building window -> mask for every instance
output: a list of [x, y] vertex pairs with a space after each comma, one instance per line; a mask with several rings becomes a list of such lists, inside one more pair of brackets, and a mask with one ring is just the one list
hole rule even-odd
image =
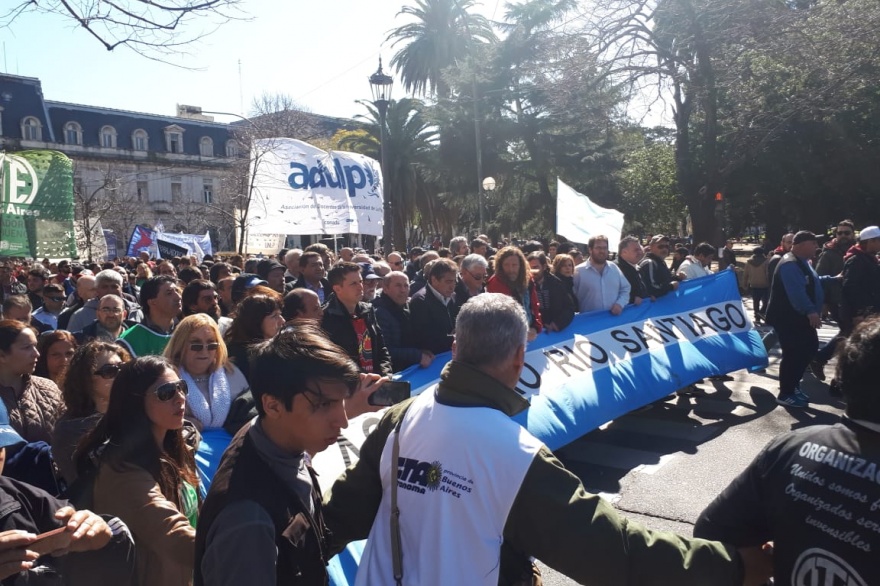
[[213, 181], [210, 179], [205, 179], [203, 183], [203, 202], [206, 204], [213, 204]]
[[39, 120], [34, 117], [25, 117], [22, 122], [22, 136], [24, 140], [35, 141], [42, 141], [42, 126]]
[[149, 196], [148, 187], [148, 183], [145, 181], [137, 181], [137, 201], [142, 202], [147, 200]]
[[144, 151], [148, 150], [148, 136], [146, 132], [142, 129], [138, 129], [133, 132], [132, 137], [132, 141], [133, 149], [139, 151]]
[[82, 127], [76, 122], [71, 122], [64, 124], [64, 131], [65, 143], [72, 145], [82, 145]]
[[203, 157], [214, 157], [214, 149], [213, 140], [209, 137], [202, 137], [200, 140], [200, 155]]
[[115, 129], [111, 126], [105, 126], [101, 128], [100, 135], [100, 145], [105, 148], [116, 148], [117, 142], [117, 133]]
[[239, 154], [239, 147], [238, 143], [234, 140], [228, 140], [226, 143], [226, 157], [237, 157]]
[[166, 152], [179, 154], [184, 152], [183, 143], [183, 135], [184, 129], [176, 124], [164, 128], [164, 130], [166, 141]]
[[176, 203], [181, 201], [182, 197], [182, 184], [179, 182], [171, 182], [171, 194], [172, 202]]

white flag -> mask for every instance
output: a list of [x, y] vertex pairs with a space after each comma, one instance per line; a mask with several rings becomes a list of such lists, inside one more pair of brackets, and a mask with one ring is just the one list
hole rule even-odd
[[378, 162], [361, 154], [336, 151], [326, 152], [305, 142], [286, 138], [274, 138], [255, 141], [252, 151], [253, 194], [248, 217], [248, 231], [249, 235], [306, 234], [335, 234], [352, 233], [381, 236], [383, 229], [383, 197], [381, 169]]
[[616, 210], [601, 207], [595, 204], [586, 196], [577, 192], [563, 182], [558, 179], [557, 194], [557, 224], [556, 233], [574, 242], [587, 243], [590, 237], [602, 235], [607, 237], [610, 251], [616, 252], [621, 236], [624, 220], [624, 214]]

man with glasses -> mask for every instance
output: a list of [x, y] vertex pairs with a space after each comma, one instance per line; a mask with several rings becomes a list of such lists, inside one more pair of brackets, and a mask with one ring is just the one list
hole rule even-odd
[[126, 329], [134, 325], [134, 322], [126, 322], [127, 312], [123, 299], [113, 294], [107, 294], [99, 300], [96, 320], [81, 330], [73, 333], [77, 341], [81, 345], [94, 340], [114, 343]]
[[392, 252], [387, 255], [386, 260], [392, 271], [404, 271], [404, 263], [403, 258], [400, 253], [396, 252]]
[[461, 263], [461, 269], [454, 293], [455, 304], [459, 309], [471, 298], [485, 292], [485, 284], [488, 277], [488, 263], [486, 259], [478, 253], [473, 253], [466, 256]]
[[[847, 253], [842, 271], [841, 299], [839, 309], [840, 334], [831, 340], [817, 353], [816, 357], [810, 364], [811, 373], [820, 381], [825, 381], [824, 367], [835, 354], [838, 343], [850, 335], [856, 325], [865, 319], [880, 312], [880, 271], [877, 256], [880, 251], [880, 228], [876, 226], [867, 226], [860, 231], [858, 243], [852, 246]], [[832, 379], [829, 389], [831, 395], [840, 397], [842, 393], [836, 379]]]
[[63, 311], [66, 298], [64, 294], [64, 290], [61, 285], [54, 283], [49, 283], [43, 287], [42, 297], [43, 305], [34, 311], [32, 315], [35, 320], [47, 326], [49, 331], [58, 329], [58, 322], [59, 316]]
[[[836, 276], [842, 273], [844, 266], [844, 257], [850, 249], [856, 242], [854, 224], [851, 220], [843, 220], [836, 226], [835, 237], [825, 244], [815, 266], [816, 272], [819, 276]], [[839, 307], [841, 300], [841, 286], [839, 281], [835, 280], [825, 283], [825, 311], [836, 321], [840, 322]]]
[[639, 272], [646, 289], [647, 294], [653, 298], [659, 298], [678, 289], [679, 283], [674, 278], [665, 260], [670, 250], [670, 239], [664, 235], [658, 234], [651, 238], [648, 245], [648, 250], [644, 257], [639, 263]]

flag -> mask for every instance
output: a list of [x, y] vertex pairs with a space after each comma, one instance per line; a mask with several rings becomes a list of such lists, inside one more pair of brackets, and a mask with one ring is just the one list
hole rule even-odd
[[587, 243], [591, 237], [602, 235], [608, 238], [609, 250], [616, 251], [620, 240], [624, 221], [624, 214], [616, 210], [602, 207], [595, 204], [586, 196], [577, 192], [558, 178], [557, 191], [557, 224], [556, 233], [574, 242]]
[[302, 141], [284, 138], [272, 138], [255, 141], [251, 159], [252, 195], [248, 218], [248, 233], [253, 235], [270, 234], [333, 234], [352, 233], [380, 236], [383, 232], [383, 185], [380, 164], [375, 160], [360, 154], [338, 151], [327, 152]]

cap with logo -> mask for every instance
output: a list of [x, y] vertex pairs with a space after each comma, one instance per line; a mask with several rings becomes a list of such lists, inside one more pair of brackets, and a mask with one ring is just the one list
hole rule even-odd
[[666, 236], [661, 234], [656, 234], [658, 235], [655, 235], [650, 239], [649, 244], [651, 245], [664, 241], [668, 242], [670, 238]]

